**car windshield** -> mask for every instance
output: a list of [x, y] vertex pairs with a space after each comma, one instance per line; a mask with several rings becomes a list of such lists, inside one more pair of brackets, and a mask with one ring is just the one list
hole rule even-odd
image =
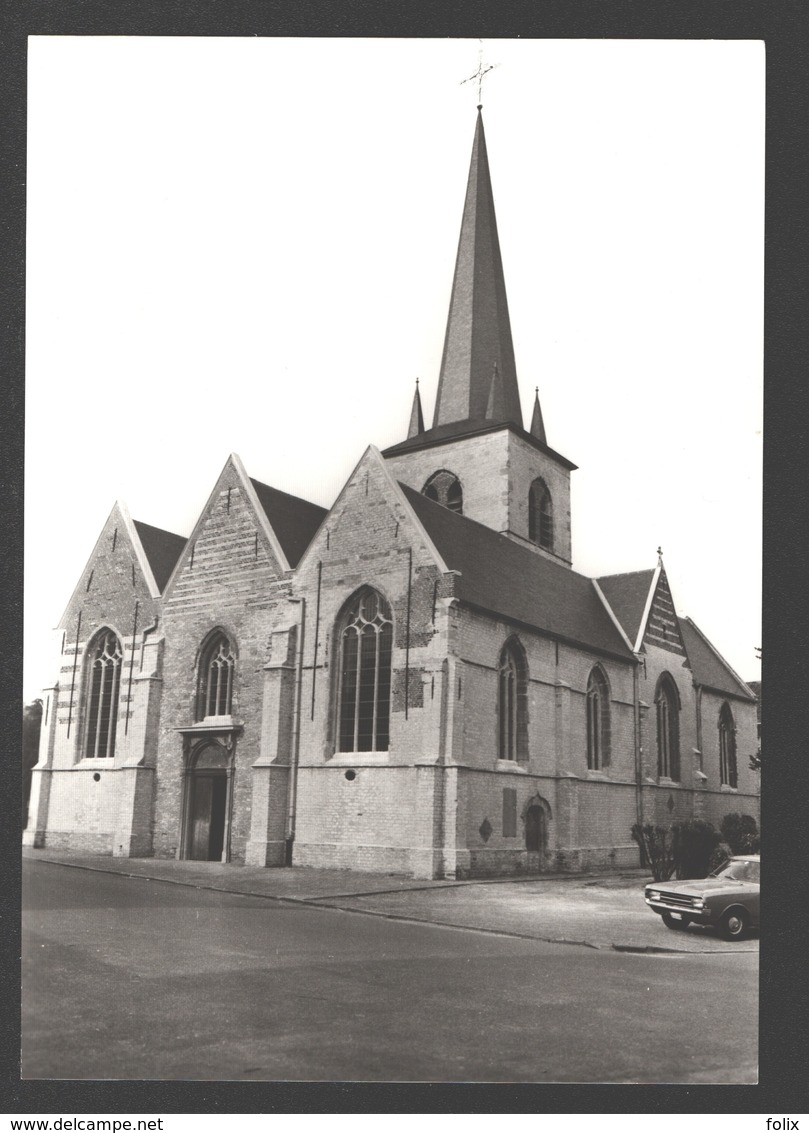
[[738, 881], [760, 882], [760, 862], [737, 859], [733, 859], [716, 871], [713, 876], [724, 879]]

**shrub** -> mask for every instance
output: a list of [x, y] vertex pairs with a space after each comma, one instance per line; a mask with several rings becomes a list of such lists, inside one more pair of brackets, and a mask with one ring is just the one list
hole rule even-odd
[[726, 842], [722, 841], [716, 845], [711, 853], [709, 864], [711, 873], [718, 870], [727, 862], [732, 855], [732, 850]]
[[721, 836], [711, 824], [700, 819], [692, 819], [676, 822], [672, 828], [672, 845], [676, 874], [678, 878], [701, 878], [707, 876], [711, 869], [711, 859], [712, 853], [721, 840]]
[[670, 879], [674, 871], [674, 861], [671, 832], [670, 828], [647, 824], [643, 825], [635, 823], [632, 828], [632, 837], [639, 846], [642, 864], [650, 868], [655, 881], [665, 881]]
[[733, 854], [758, 853], [760, 846], [760, 837], [755, 818], [750, 815], [733, 812], [724, 816], [721, 822], [720, 827], [723, 840], [727, 843]]

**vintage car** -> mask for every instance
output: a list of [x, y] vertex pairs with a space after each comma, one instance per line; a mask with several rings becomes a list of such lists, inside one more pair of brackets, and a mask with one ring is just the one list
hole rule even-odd
[[725, 939], [736, 940], [743, 936], [748, 929], [759, 927], [760, 855], [744, 855], [733, 857], [707, 878], [663, 883], [649, 883], [645, 889], [645, 899], [650, 908], [660, 915], [668, 928], [682, 930], [692, 922], [716, 928]]

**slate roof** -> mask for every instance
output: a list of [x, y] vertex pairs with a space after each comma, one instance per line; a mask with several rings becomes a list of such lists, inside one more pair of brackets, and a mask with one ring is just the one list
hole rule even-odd
[[399, 485], [449, 569], [460, 571], [456, 592], [460, 600], [508, 620], [534, 627], [551, 635], [628, 660], [633, 657], [609, 616], [589, 579], [522, 546], [472, 519], [452, 512], [403, 484]]
[[260, 503], [292, 568], [297, 565], [327, 513], [326, 509], [301, 498], [278, 490], [251, 478], [251, 482], [257, 494]]
[[482, 115], [478, 112], [448, 314], [433, 424], [439, 426], [487, 416], [494, 369], [496, 365], [501, 395], [492, 420], [522, 422], [514, 353]]
[[511, 422], [494, 423], [483, 418], [445, 424], [434, 427], [387, 448], [382, 453], [384, 458], [429, 447], [459, 439], [466, 436], [495, 432], [507, 428], [542, 452], [552, 457], [568, 470], [576, 470], [576, 465], [515, 423]]
[[155, 579], [158, 589], [162, 593], [187, 541], [186, 537], [181, 536], [134, 519], [134, 525]]
[[690, 618], [679, 618], [682, 635], [695, 683], [748, 701], [755, 700], [755, 696], [734, 672]]
[[596, 579], [617, 618], [630, 640], [636, 642], [655, 570], [646, 570], [607, 576]]

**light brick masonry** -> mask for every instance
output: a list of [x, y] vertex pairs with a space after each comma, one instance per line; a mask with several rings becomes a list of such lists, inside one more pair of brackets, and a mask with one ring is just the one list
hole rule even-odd
[[[259, 866], [293, 864], [450, 878], [523, 872], [623, 868], [639, 864], [631, 825], [696, 817], [716, 822], [733, 810], [758, 816], [759, 775], [748, 766], [757, 744], [755, 697], [697, 632], [684, 636], [664, 570], [617, 578], [620, 608], [572, 570], [570, 463], [514, 419], [519, 404], [507, 312], [500, 260], [482, 128], [478, 120], [448, 334], [452, 364], [443, 371], [443, 418], [384, 455], [369, 447], [328, 513], [250, 481], [236, 456], [229, 459], [188, 541], [152, 529], [148, 540], [120, 504], [113, 509], [59, 625], [59, 652], [53, 685], [45, 690], [39, 762], [34, 770], [25, 840], [31, 846], [124, 856], [213, 858]], [[373, 692], [357, 711], [389, 713], [389, 737], [375, 750], [340, 751], [341, 654], [346, 610], [370, 587], [393, 623], [389, 697], [384, 690], [388, 661], [377, 656]], [[223, 640], [232, 652], [232, 687], [226, 715], [208, 716], [201, 691], [209, 643]], [[112, 709], [93, 682], [93, 663], [106, 631], [113, 632], [121, 649]], [[457, 478], [462, 493], [463, 519], [413, 495], [440, 469]], [[548, 546], [531, 541], [530, 486], [540, 478], [552, 501], [553, 535]], [[658, 719], [663, 686], [676, 721], [675, 774], [662, 774]], [[113, 716], [114, 749], [98, 755], [87, 738], [102, 701]], [[732, 721], [733, 782], [721, 782], [720, 715]], [[605, 695], [597, 760], [588, 705], [594, 679]], [[454, 405], [488, 407], [485, 414], [453, 422]], [[505, 656], [514, 660], [515, 701], [508, 701]], [[503, 740], [506, 712], [517, 738]]]

